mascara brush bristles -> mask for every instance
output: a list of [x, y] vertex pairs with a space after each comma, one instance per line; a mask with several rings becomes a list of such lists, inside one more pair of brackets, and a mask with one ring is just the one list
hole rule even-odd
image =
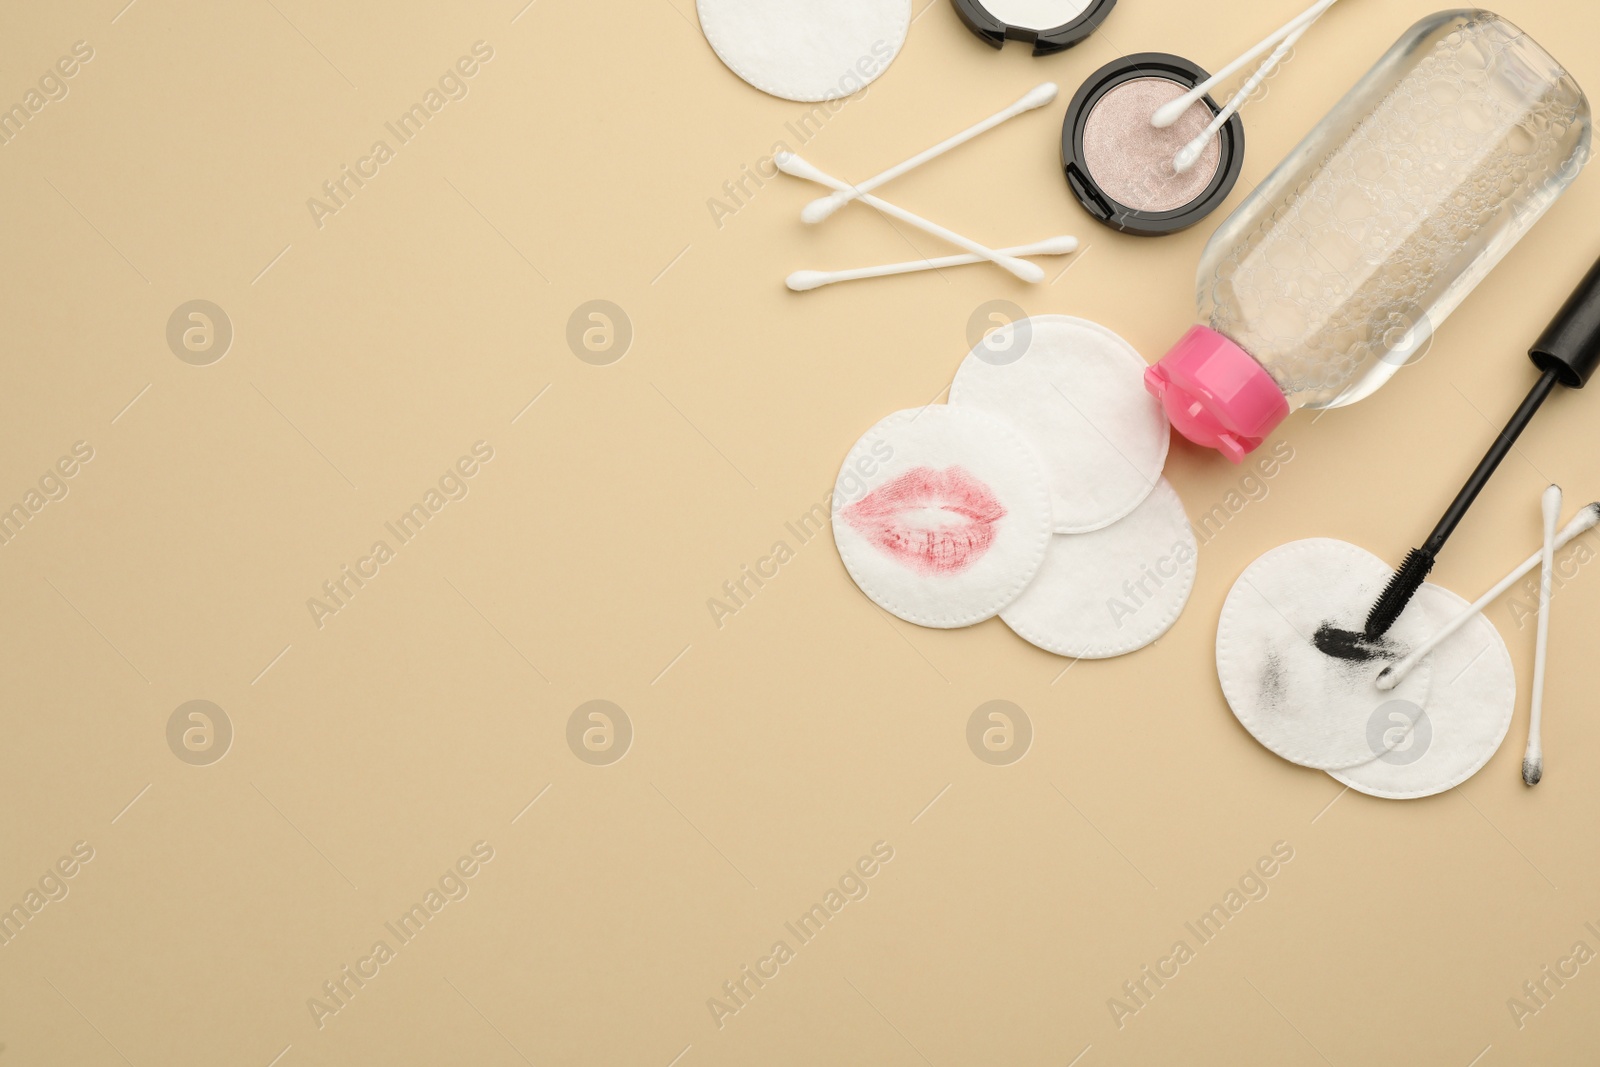
[[1395, 623], [1431, 571], [1435, 561], [1432, 554], [1423, 549], [1412, 549], [1383, 591], [1367, 618], [1364, 631], [1369, 639], [1382, 638]]

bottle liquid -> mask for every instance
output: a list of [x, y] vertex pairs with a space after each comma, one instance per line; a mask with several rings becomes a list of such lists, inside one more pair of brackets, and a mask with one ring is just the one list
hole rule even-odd
[[1199, 322], [1144, 378], [1182, 435], [1240, 462], [1294, 409], [1341, 407], [1368, 396], [1425, 348], [1434, 331], [1570, 185], [1588, 158], [1591, 134], [1590, 107], [1578, 84], [1538, 44], [1500, 16], [1477, 9], [1433, 14], [1410, 29], [1213, 235], [1198, 271]]

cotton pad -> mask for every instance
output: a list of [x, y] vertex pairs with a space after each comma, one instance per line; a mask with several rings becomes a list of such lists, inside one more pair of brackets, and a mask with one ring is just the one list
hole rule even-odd
[[1092, 322], [1058, 314], [1017, 320], [979, 342], [957, 370], [948, 401], [954, 406], [979, 408], [1005, 417], [1028, 438], [1047, 466], [1057, 533], [1083, 533], [1103, 529], [1132, 512], [1150, 493], [1161, 477], [1171, 437], [1168, 419], [1161, 404], [1142, 384], [1147, 365], [1138, 352], [1118, 335]]
[[744, 81], [772, 95], [798, 101], [818, 101], [849, 96], [877, 78], [895, 58], [903, 45], [911, 20], [911, 0], [698, 0], [698, 13], [704, 35], [723, 62]]
[[1329, 538], [1292, 542], [1265, 553], [1246, 569], [1227, 596], [1219, 622], [1216, 655], [1221, 688], [1238, 721], [1264, 746], [1294, 763], [1326, 770], [1341, 770], [1365, 763], [1404, 740], [1400, 733], [1381, 734], [1379, 748], [1372, 748], [1367, 725], [1380, 706], [1397, 699], [1426, 708], [1433, 671], [1426, 659], [1391, 692], [1378, 691], [1374, 681], [1383, 667], [1406, 654], [1434, 631], [1434, 622], [1419, 609], [1408, 608], [1381, 642], [1381, 653], [1366, 659], [1345, 659], [1324, 653], [1315, 642], [1324, 627], [1356, 632], [1394, 571], [1377, 557], [1353, 545]]
[[[1434, 678], [1425, 706], [1385, 701], [1369, 722], [1368, 733], [1381, 749], [1387, 746], [1383, 735], [1390, 734], [1399, 742], [1377, 759], [1331, 774], [1337, 780], [1361, 792], [1388, 799], [1414, 799], [1433, 795], [1457, 786], [1479, 771], [1500, 747], [1508, 731], [1516, 702], [1515, 669], [1503, 639], [1490, 621], [1481, 614], [1427, 657]], [[1419, 610], [1434, 633], [1469, 606], [1464, 599], [1436, 585], [1424, 584], [1407, 610]]]
[[1130, 515], [1110, 527], [1086, 534], [1056, 534], [1038, 576], [1017, 601], [1001, 613], [1003, 622], [1033, 645], [1063, 656], [1096, 659], [1119, 656], [1147, 646], [1171, 628], [1187, 602], [1196, 576], [1198, 548], [1178, 494], [1164, 480]]
[[838, 551], [853, 580], [870, 599], [898, 617], [925, 627], [950, 628], [971, 625], [994, 616], [1018, 597], [1038, 572], [1052, 533], [1049, 494], [1039, 460], [1018, 433], [1001, 420], [983, 412], [940, 405], [898, 412], [881, 421], [854, 446], [841, 469], [833, 498], [833, 528]]

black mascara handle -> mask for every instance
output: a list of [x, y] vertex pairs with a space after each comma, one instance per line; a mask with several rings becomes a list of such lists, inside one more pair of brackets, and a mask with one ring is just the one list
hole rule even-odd
[[1528, 424], [1559, 383], [1575, 389], [1583, 387], [1600, 363], [1600, 262], [1596, 263], [1529, 351], [1530, 358], [1541, 371], [1541, 376], [1466, 482], [1422, 548], [1412, 550], [1381, 595], [1366, 619], [1364, 634], [1369, 640], [1381, 637], [1393, 625], [1430, 572], [1440, 551]]
[[1600, 365], [1600, 262], [1596, 262], [1528, 353], [1531, 360], [1543, 374], [1506, 425], [1425, 543], [1424, 550], [1436, 556], [1516, 441], [1558, 383], [1574, 389], [1582, 388]]
[[1552, 367], [1546, 370], [1493, 443], [1423, 546], [1424, 551], [1433, 556], [1437, 555], [1522, 433], [1561, 378], [1560, 368]]
[[1600, 364], [1600, 262], [1597, 262], [1530, 350], [1530, 358], [1541, 371], [1556, 371], [1562, 383], [1571, 388], [1582, 388]]

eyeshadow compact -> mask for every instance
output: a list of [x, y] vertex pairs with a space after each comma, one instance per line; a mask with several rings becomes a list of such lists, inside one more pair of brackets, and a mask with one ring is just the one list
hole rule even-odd
[[[1068, 107], [1062, 133], [1062, 162], [1072, 194], [1095, 219], [1115, 229], [1140, 236], [1161, 236], [1178, 232], [1204, 219], [1228, 198], [1242, 169], [1245, 148], [1243, 122], [1236, 112], [1207, 136], [1207, 130], [1223, 112], [1209, 95], [1202, 96], [1169, 125], [1159, 128], [1152, 119], [1158, 109], [1189, 93], [1209, 77], [1203, 69], [1185, 58], [1163, 53], [1141, 53], [1124, 57], [1101, 68], [1086, 80]], [[1199, 148], [1192, 164], [1180, 172], [1173, 164], [1179, 153], [1192, 144]]]
[[998, 50], [1007, 39], [1033, 44], [1035, 57], [1054, 54], [1072, 47], [1091, 35], [1111, 12], [1118, 0], [952, 0], [958, 14], [968, 30]]

